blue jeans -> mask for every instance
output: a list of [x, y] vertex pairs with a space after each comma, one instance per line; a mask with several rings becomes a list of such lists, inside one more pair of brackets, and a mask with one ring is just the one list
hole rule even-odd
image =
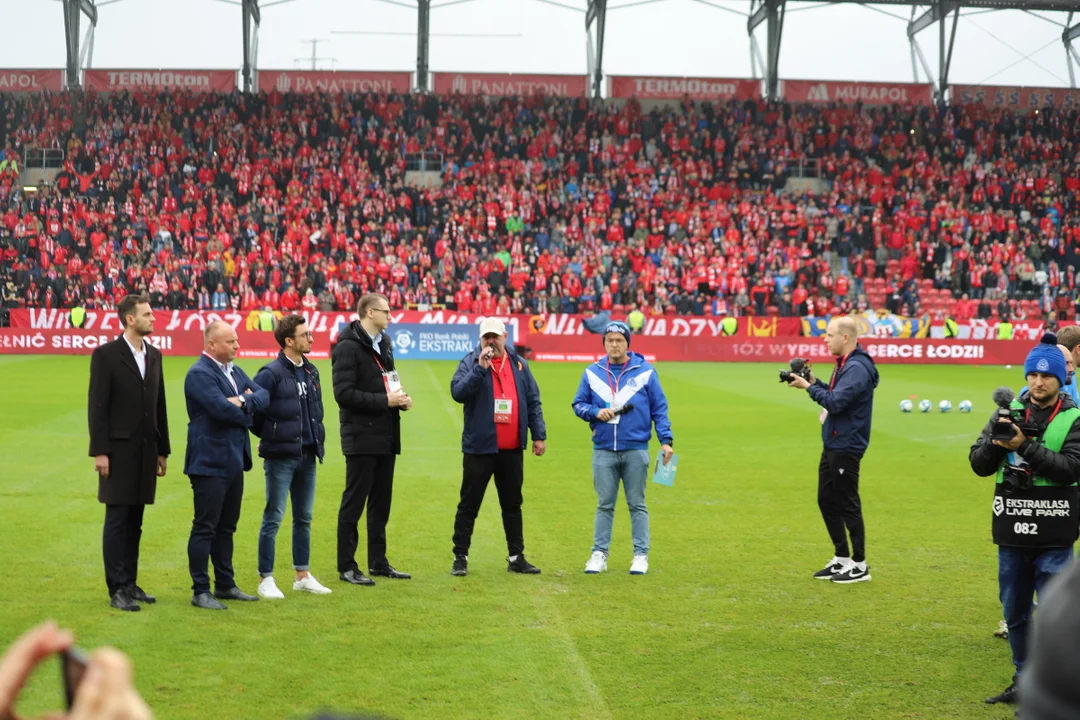
[[1021, 673], [1026, 662], [1029, 645], [1029, 631], [1035, 593], [1041, 598], [1045, 584], [1057, 574], [1065, 570], [1072, 561], [1073, 548], [1051, 549], [1034, 549], [999, 546], [999, 595], [1005, 620], [1009, 631], [1008, 638], [1017, 675]]
[[649, 462], [648, 450], [609, 451], [596, 449], [593, 456], [594, 487], [598, 496], [598, 502], [595, 519], [593, 552], [598, 551], [608, 554], [612, 531], [615, 504], [618, 497], [619, 484], [621, 478], [631, 518], [631, 529], [635, 555], [647, 555], [650, 548], [649, 517], [645, 502], [645, 493]]
[[316, 478], [316, 458], [313, 453], [305, 452], [302, 457], [283, 459], [264, 459], [267, 498], [258, 541], [258, 569], [261, 577], [272, 576], [275, 559], [275, 539], [285, 512], [286, 504], [291, 494], [293, 522], [292, 547], [294, 570], [309, 571], [311, 527]]

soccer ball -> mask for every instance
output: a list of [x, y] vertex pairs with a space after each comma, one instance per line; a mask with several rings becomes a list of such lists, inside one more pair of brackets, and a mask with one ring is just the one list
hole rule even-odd
[[906, 400], [901, 401], [899, 406], [902, 413], [911, 413], [913, 409], [913, 404], [911, 400], [904, 399]]
[[962, 400], [959, 405], [959, 411], [962, 413], [970, 413], [972, 410], [972, 405], [971, 401], [967, 400]]
[[945, 413], [951, 411], [952, 405], [950, 401], [946, 400], [942, 400], [939, 404], [939, 408], [940, 412]]
[[931, 410], [932, 406], [931, 401], [925, 399], [919, 402], [919, 408], [922, 413], [927, 413]]

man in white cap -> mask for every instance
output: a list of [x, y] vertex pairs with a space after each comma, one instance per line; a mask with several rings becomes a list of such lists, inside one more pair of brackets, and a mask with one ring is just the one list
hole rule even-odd
[[523, 451], [528, 443], [528, 432], [532, 433], [532, 453], [538, 457], [545, 453], [546, 430], [538, 387], [525, 360], [506, 344], [506, 327], [498, 318], [485, 318], [480, 325], [481, 344], [462, 359], [451, 383], [451, 396], [463, 406], [464, 424], [462, 437], [463, 477], [455, 522], [452, 575], [465, 577], [468, 566], [468, 553], [475, 521], [488, 484], [493, 475], [500, 503], [508, 550], [508, 571], [524, 574], [540, 574], [540, 570], [525, 559], [522, 521]]

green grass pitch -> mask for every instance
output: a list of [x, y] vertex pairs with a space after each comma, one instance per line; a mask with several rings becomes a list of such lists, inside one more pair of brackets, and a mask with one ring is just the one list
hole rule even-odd
[[[680, 466], [676, 486], [648, 488], [653, 546], [648, 576], [627, 574], [632, 552], [625, 504], [618, 508], [608, 573], [586, 577], [594, 509], [588, 428], [569, 409], [583, 366], [535, 363], [549, 432], [547, 456], [526, 459], [524, 520], [527, 557], [544, 570], [540, 577], [508, 575], [497, 498], [490, 489], [478, 520], [467, 578], [450, 577], [452, 525], [460, 480], [460, 409], [448, 394], [455, 363], [406, 361], [399, 368], [415, 409], [402, 417], [404, 455], [399, 460], [388, 536], [390, 560], [415, 578], [361, 589], [339, 582], [334, 568], [336, 513], [344, 478], [328, 362], [322, 362], [328, 415], [327, 461], [320, 468], [313, 527], [312, 571], [335, 592], [328, 597], [292, 594], [289, 515], [278, 538], [277, 573], [286, 601], [232, 604], [224, 614], [192, 609], [185, 551], [192, 510], [191, 489], [182, 471], [186, 422], [181, 381], [191, 359], [167, 358], [165, 364], [174, 454], [145, 520], [139, 582], [159, 603], [133, 615], [111, 610], [104, 587], [100, 543], [103, 514], [87, 449], [86, 408], [88, 357], [21, 357], [0, 358], [6, 397], [0, 408], [0, 541], [8, 571], [0, 589], [0, 647], [48, 617], [75, 631], [81, 646], [117, 645], [134, 659], [137, 686], [160, 719], [300, 717], [320, 709], [373, 713], [396, 718], [830, 718], [1006, 718], [1012, 710], [984, 707], [982, 698], [1004, 688], [1012, 674], [1007, 644], [991, 635], [998, 622], [995, 549], [990, 540], [991, 481], [974, 477], [967, 464], [967, 450], [991, 410], [989, 396], [994, 386], [1023, 384], [1019, 367], [882, 366], [871, 447], [863, 463], [861, 481], [873, 582], [841, 587], [810, 578], [833, 553], [816, 506], [816, 468], [820, 447], [818, 409], [805, 395], [779, 384], [773, 365], [661, 364], [658, 371], [669, 398]], [[261, 460], [246, 477], [244, 507], [236, 539], [235, 566], [241, 589], [256, 591], [256, 543], [264, 497]], [[23, 696], [22, 712], [31, 716], [60, 705], [59, 673], [52, 662], [36, 674]], [[911, 396], [935, 401], [932, 414], [901, 414], [897, 403]], [[938, 413], [940, 399], [974, 401], [973, 414]], [[253, 375], [262, 361], [240, 362]]]

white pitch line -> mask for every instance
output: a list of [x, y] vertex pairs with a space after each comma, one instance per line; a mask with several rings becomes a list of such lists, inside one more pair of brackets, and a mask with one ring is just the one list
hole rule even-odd
[[425, 368], [428, 374], [438, 391], [444, 406], [451, 418], [457, 422], [458, 416], [448, 390], [441, 386], [438, 379], [429, 363], [425, 362]]

